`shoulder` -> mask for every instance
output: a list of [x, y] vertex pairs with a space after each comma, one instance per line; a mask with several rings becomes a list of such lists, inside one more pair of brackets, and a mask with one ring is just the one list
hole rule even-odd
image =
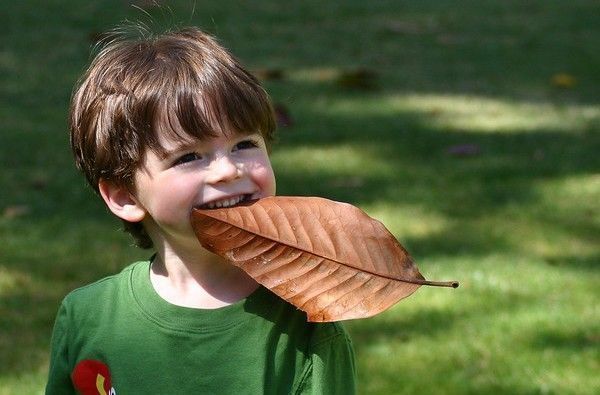
[[308, 322], [307, 317], [305, 312], [297, 308], [265, 288], [263, 292], [257, 292], [246, 305], [246, 311], [255, 315], [256, 319], [260, 319], [275, 326], [279, 330], [300, 343], [303, 343], [305, 348], [309, 353], [313, 353], [320, 348], [325, 348], [338, 345], [350, 344], [351, 340], [349, 335], [341, 322], [328, 322], [322, 323]]
[[312, 349], [316, 349], [325, 346], [331, 345], [333, 343], [348, 344], [352, 343], [348, 333], [342, 324], [338, 322], [330, 322], [328, 323], [315, 323], [314, 326], [310, 344]]
[[310, 361], [310, 367], [302, 379], [295, 394], [311, 394], [348, 395], [356, 393], [356, 371], [354, 351], [350, 338], [343, 325], [339, 322], [314, 324], [309, 355]]
[[96, 308], [100, 305], [113, 303], [115, 298], [119, 293], [126, 292], [130, 283], [131, 276], [134, 269], [142, 265], [149, 265], [148, 261], [142, 261], [131, 264], [118, 273], [101, 279], [73, 290], [63, 299], [62, 306], [63, 309], [71, 310], [73, 309], [78, 310], [82, 309], [86, 310], [92, 307]]

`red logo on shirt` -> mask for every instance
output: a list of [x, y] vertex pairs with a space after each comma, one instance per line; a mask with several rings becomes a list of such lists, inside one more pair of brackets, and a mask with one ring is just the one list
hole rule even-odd
[[112, 388], [110, 372], [106, 364], [96, 360], [81, 360], [76, 366], [71, 375], [72, 381], [76, 389], [83, 395], [116, 395], [114, 388]]

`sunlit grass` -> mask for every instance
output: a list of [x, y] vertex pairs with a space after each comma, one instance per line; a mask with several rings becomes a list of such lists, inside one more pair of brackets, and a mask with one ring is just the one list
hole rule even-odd
[[293, 169], [297, 169], [301, 171], [330, 172], [334, 174], [358, 174], [362, 172], [371, 174], [373, 171], [388, 173], [394, 170], [392, 164], [388, 163], [382, 158], [375, 157], [361, 147], [355, 144], [341, 144], [324, 147], [304, 147], [300, 146], [288, 147], [284, 147], [275, 151], [272, 156], [272, 161], [277, 164], [282, 171], [287, 171]]
[[45, 378], [48, 364], [44, 363], [28, 372], [25, 372], [9, 376], [0, 377], [0, 395], [25, 394], [37, 395], [43, 393], [42, 389], [45, 385]]
[[446, 217], [438, 213], [427, 210], [421, 206], [413, 204], [401, 204], [395, 205], [394, 202], [382, 202], [384, 201], [362, 207], [369, 215], [382, 221], [388, 229], [394, 233], [401, 241], [404, 238], [422, 238], [445, 231], [449, 224], [450, 220]]
[[[416, 294], [384, 314], [375, 322], [352, 322], [351, 327], [358, 337], [359, 353], [365, 353], [359, 364], [364, 374], [380, 377], [367, 383], [366, 393], [489, 393], [534, 393], [548, 391], [560, 393], [591, 393], [583, 382], [598, 386], [597, 379], [592, 379], [594, 370], [598, 369], [597, 351], [594, 347], [599, 327], [594, 321], [599, 308], [592, 306], [592, 285], [577, 276], [516, 255], [498, 254], [492, 256], [474, 259], [466, 257], [436, 262], [441, 270], [430, 270], [430, 276], [459, 275], [462, 287], [452, 292], [431, 288], [421, 288]], [[431, 261], [422, 262], [421, 268], [430, 268]], [[573, 287], [583, 287], [582, 292], [572, 293]], [[470, 383], [468, 391], [464, 384], [465, 379]]]
[[0, 296], [4, 296], [24, 289], [30, 291], [34, 290], [34, 283], [30, 275], [21, 271], [12, 270], [8, 267], [0, 267]]
[[578, 133], [596, 128], [600, 125], [600, 107], [591, 105], [569, 104], [556, 104], [549, 102], [525, 102], [517, 100], [470, 95], [408, 94], [393, 94], [368, 100], [362, 99], [342, 99], [324, 106], [316, 103], [315, 112], [325, 111], [328, 115], [337, 114], [352, 118], [366, 116], [390, 116], [404, 114], [420, 114], [426, 126], [445, 131], [465, 131], [481, 133], [499, 132], [508, 133], [544, 130], [558, 132]]

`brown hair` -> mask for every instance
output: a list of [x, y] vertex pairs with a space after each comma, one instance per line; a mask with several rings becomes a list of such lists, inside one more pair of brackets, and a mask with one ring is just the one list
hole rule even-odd
[[[204, 139], [219, 133], [237, 133], [260, 132], [269, 144], [272, 140], [276, 125], [270, 100], [257, 79], [249, 73], [212, 37], [196, 28], [185, 28], [155, 36], [128, 38], [122, 34], [112, 38], [99, 52], [81, 79], [72, 97], [70, 112], [70, 140], [77, 167], [83, 172], [92, 188], [97, 192], [100, 178], [134, 190], [134, 173], [143, 163], [146, 147], [160, 154], [164, 152], [158, 141], [158, 133], [172, 133], [177, 137], [185, 138], [179, 130], [191, 137]], [[140, 224], [124, 221], [125, 230], [133, 235], [137, 245], [143, 248], [152, 248], [152, 242]], [[159, 128], [159, 122], [166, 122], [172, 126], [176, 121], [182, 128], [166, 127]]]

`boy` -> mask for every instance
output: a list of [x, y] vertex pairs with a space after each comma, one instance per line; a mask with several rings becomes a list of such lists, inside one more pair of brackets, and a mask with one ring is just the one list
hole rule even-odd
[[215, 39], [192, 27], [151, 38], [117, 39], [103, 48], [87, 70], [73, 96], [70, 117], [71, 143], [77, 165], [113, 214], [120, 218], [139, 246], [156, 250], [150, 261], [134, 263], [120, 273], [69, 293], [60, 308], [54, 328], [47, 394], [193, 394], [283, 394], [294, 393], [351, 394], [356, 390], [353, 351], [348, 335], [339, 324], [307, 324], [305, 314], [270, 293], [242, 271], [203, 249], [192, 231], [189, 215], [194, 206], [208, 208], [232, 206], [247, 200], [275, 194], [275, 180], [267, 152], [275, 127], [271, 103], [260, 85]]

